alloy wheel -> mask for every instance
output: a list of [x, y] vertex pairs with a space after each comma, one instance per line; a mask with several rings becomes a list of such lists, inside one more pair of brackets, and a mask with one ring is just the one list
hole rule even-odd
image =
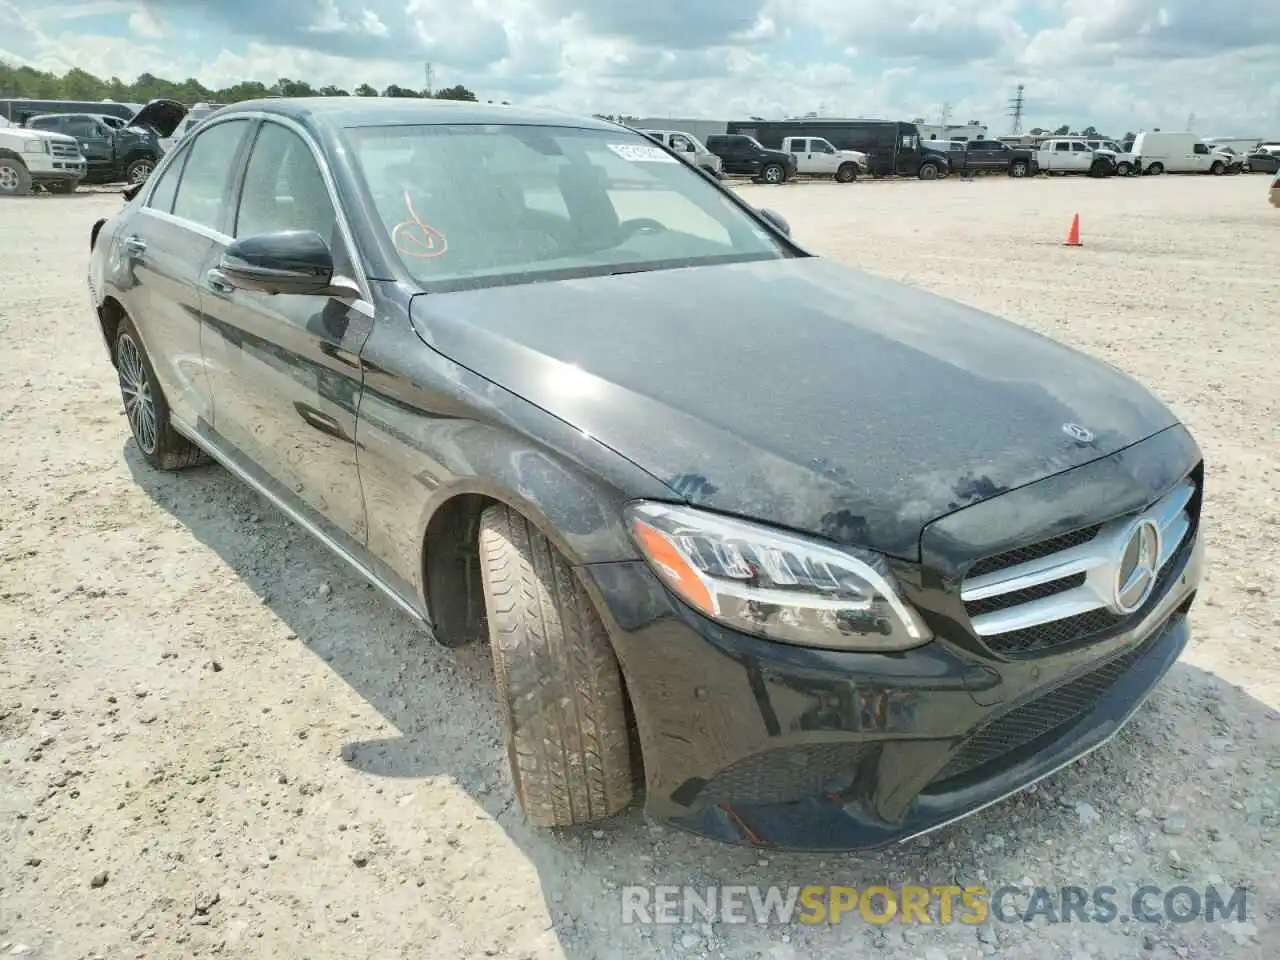
[[7, 165], [0, 165], [0, 192], [15, 192], [19, 189], [20, 183], [18, 172], [13, 166]]
[[130, 184], [136, 184], [146, 181], [154, 169], [152, 165], [148, 163], [139, 163], [132, 168], [130, 179]]
[[126, 333], [120, 336], [117, 345], [117, 363], [120, 386], [126, 414], [136, 441], [145, 454], [154, 454], [157, 437], [157, 419], [151, 384], [139, 348], [130, 335]]

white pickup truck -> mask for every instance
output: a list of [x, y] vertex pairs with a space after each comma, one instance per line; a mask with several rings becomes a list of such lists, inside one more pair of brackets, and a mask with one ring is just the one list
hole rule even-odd
[[0, 196], [24, 196], [31, 193], [34, 185], [53, 193], [72, 193], [86, 176], [87, 166], [78, 141], [71, 136], [13, 126], [0, 127]]
[[1137, 155], [1130, 151], [1125, 151], [1122, 146], [1111, 140], [1089, 139], [1085, 141], [1094, 151], [1112, 156], [1116, 164], [1116, 175], [1121, 176], [1137, 175], [1139, 171], [1139, 165]]
[[797, 175], [804, 176], [834, 177], [837, 182], [846, 183], [856, 181], [857, 174], [868, 170], [868, 158], [865, 153], [849, 150], [838, 150], [827, 140], [817, 137], [789, 137], [782, 140], [781, 150], [792, 155], [797, 163]]
[[1036, 154], [1039, 169], [1051, 175], [1084, 174], [1096, 177], [1109, 176], [1117, 172], [1117, 163], [1113, 154], [1093, 150], [1086, 141], [1068, 137], [1050, 139], [1041, 143]]

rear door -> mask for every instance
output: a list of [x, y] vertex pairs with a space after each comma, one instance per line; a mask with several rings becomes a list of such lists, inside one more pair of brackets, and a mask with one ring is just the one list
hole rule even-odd
[[373, 309], [367, 302], [350, 304], [324, 296], [273, 295], [229, 287], [215, 266], [230, 240], [287, 230], [316, 231], [330, 244], [339, 274], [365, 282], [354, 267], [339, 222], [336, 200], [325, 178], [318, 153], [300, 130], [273, 119], [264, 119], [249, 153], [229, 235], [217, 239], [202, 278], [207, 353], [215, 411], [214, 430], [257, 479], [337, 542], [363, 545], [366, 539], [365, 513], [356, 462], [356, 421], [363, 380], [359, 354], [371, 330]]
[[151, 182], [141, 208], [124, 227], [119, 240], [121, 256], [127, 260], [132, 284], [123, 290], [124, 305], [140, 333], [174, 416], [196, 429], [212, 420], [211, 394], [202, 351], [200, 278], [205, 264], [217, 240], [225, 235], [230, 182], [252, 121], [239, 118], [214, 127], [182, 148]]

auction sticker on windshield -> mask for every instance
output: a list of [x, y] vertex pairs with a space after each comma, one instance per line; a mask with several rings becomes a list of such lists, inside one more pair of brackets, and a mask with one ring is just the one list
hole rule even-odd
[[657, 147], [639, 144], [609, 144], [609, 149], [623, 159], [636, 162], [662, 162], [677, 163], [676, 158]]

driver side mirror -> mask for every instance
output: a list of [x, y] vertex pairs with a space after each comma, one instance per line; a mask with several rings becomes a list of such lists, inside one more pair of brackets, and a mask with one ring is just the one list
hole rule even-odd
[[218, 269], [232, 286], [244, 290], [274, 294], [329, 296], [344, 298], [359, 297], [359, 290], [351, 280], [335, 276], [333, 258], [327, 242], [315, 231], [292, 230], [256, 235], [233, 242], [221, 256]]
[[791, 231], [788, 223], [779, 213], [767, 208], [759, 208], [758, 213], [767, 220], [786, 236], [790, 237]]

